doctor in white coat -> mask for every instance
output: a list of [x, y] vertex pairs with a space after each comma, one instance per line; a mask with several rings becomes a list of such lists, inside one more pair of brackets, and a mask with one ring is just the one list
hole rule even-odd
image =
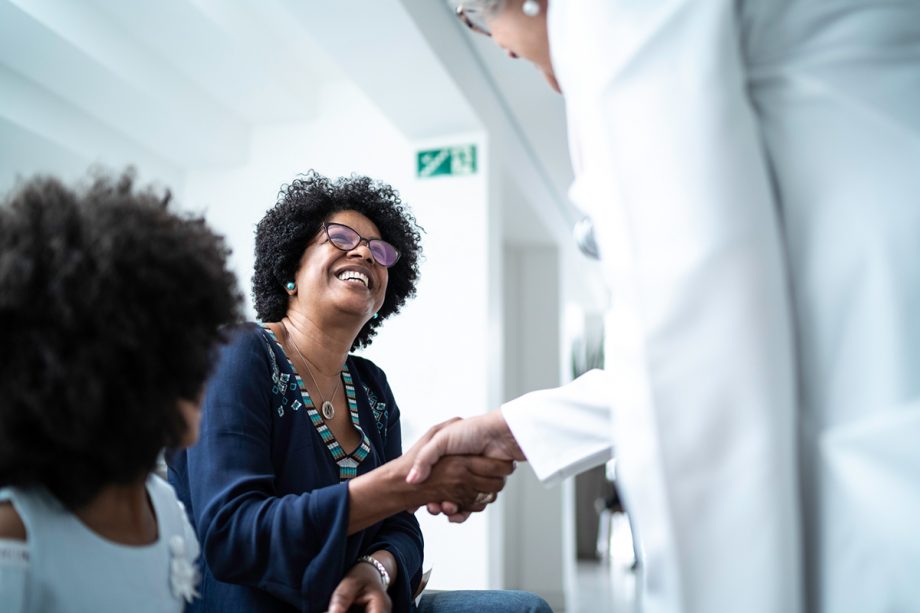
[[544, 482], [566, 477], [606, 460], [615, 448], [625, 501], [636, 522], [644, 550], [645, 611], [709, 613], [881, 612], [920, 611], [920, 1], [840, 0], [547, 0], [483, 0], [460, 5], [460, 17], [511, 53], [533, 61], [565, 96], [576, 180], [570, 197], [591, 218], [613, 298], [607, 372], [594, 371], [561, 388], [530, 393], [486, 415], [458, 422], [439, 432], [418, 456], [412, 481], [424, 479], [431, 464], [443, 453], [485, 453], [527, 460]]

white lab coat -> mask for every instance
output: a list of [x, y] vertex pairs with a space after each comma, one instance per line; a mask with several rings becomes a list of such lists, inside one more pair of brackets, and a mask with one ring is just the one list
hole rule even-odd
[[553, 63], [566, 100], [576, 180], [571, 197], [592, 218], [613, 297], [606, 373], [591, 373], [563, 388], [529, 395], [503, 406], [504, 415], [539, 477], [548, 482], [605, 460], [615, 447], [624, 498], [639, 531], [645, 557], [645, 612], [920, 612], [920, 2], [865, 0], [708, 0], [553, 0], [548, 13]]

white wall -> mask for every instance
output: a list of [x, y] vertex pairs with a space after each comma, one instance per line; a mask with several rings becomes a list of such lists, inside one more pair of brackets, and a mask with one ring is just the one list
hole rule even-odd
[[[566, 380], [561, 365], [567, 352], [564, 340], [562, 304], [559, 291], [563, 285], [558, 250], [553, 247], [507, 244], [504, 249], [505, 299], [505, 398], [511, 399], [529, 391], [557, 386]], [[524, 463], [510, 480], [503, 496], [506, 551], [504, 565], [507, 586], [537, 592], [556, 610], [573, 609], [575, 551], [572, 540], [574, 533], [571, 484], [548, 489], [541, 484], [528, 466]]]
[[[490, 320], [495, 310], [491, 304], [495, 294], [490, 288], [499, 271], [494, 224], [489, 224], [488, 151], [480, 138], [480, 175], [464, 179], [441, 178], [416, 181], [411, 190], [419, 222], [424, 228], [425, 260], [417, 299], [381, 333], [367, 354], [386, 362], [391, 383], [398, 391], [404, 418], [404, 443], [414, 440], [432, 425], [454, 416], [472, 416], [498, 405], [497, 390], [492, 387], [492, 375], [499, 366], [493, 346], [501, 340], [490, 334]], [[489, 546], [492, 512], [476, 515], [461, 526], [448, 525], [443, 517], [432, 518], [422, 511], [418, 515], [426, 536], [426, 556], [435, 569], [431, 587], [445, 589], [498, 587], [497, 565], [492, 560]], [[447, 138], [446, 144], [470, 142], [471, 136]], [[420, 143], [422, 148], [435, 143]]]

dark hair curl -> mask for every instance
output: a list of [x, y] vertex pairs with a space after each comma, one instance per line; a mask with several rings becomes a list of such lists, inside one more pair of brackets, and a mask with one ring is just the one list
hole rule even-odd
[[161, 448], [180, 444], [187, 427], [176, 404], [179, 399], [197, 400], [214, 360], [222, 325], [241, 319], [241, 299], [234, 276], [226, 266], [228, 247], [199, 217], [174, 214], [168, 210], [169, 195], [157, 195], [152, 189], [134, 190], [131, 170], [113, 179], [97, 171], [87, 187], [71, 190], [56, 179], [39, 177], [18, 185], [0, 206], [0, 386], [0, 486], [44, 486], [69, 509], [88, 503], [104, 486], [134, 482], [152, 469]]
[[350, 210], [363, 214], [378, 227], [382, 238], [395, 246], [402, 253], [399, 261], [388, 270], [388, 283], [383, 305], [377, 312], [378, 317], [368, 321], [355, 338], [351, 349], [368, 346], [381, 323], [389, 316], [398, 312], [407, 299], [415, 296], [421, 250], [419, 228], [414, 217], [395, 190], [388, 184], [357, 175], [331, 180], [311, 170], [280, 189], [277, 203], [265, 215], [257, 226], [253, 283], [253, 297], [257, 315], [262, 322], [279, 322], [287, 313], [289, 297], [283, 286], [295, 276], [307, 244], [321, 229], [323, 222], [336, 212]]

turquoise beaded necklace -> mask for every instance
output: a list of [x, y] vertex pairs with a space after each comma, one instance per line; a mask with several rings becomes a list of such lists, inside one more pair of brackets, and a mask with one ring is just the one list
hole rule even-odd
[[[343, 365], [340, 375], [344, 384], [347, 401], [352, 424], [361, 436], [361, 441], [357, 448], [351, 453], [346, 453], [324, 421], [313, 402], [302, 379], [275, 334], [267, 326], [263, 326], [267, 333], [279, 348], [287, 361], [295, 377], [307, 415], [339, 468], [339, 475], [340, 481], [345, 481], [356, 476], [358, 467], [370, 453], [370, 441], [360, 426], [354, 384], [346, 365]], [[296, 411], [300, 406], [291, 406]]]

